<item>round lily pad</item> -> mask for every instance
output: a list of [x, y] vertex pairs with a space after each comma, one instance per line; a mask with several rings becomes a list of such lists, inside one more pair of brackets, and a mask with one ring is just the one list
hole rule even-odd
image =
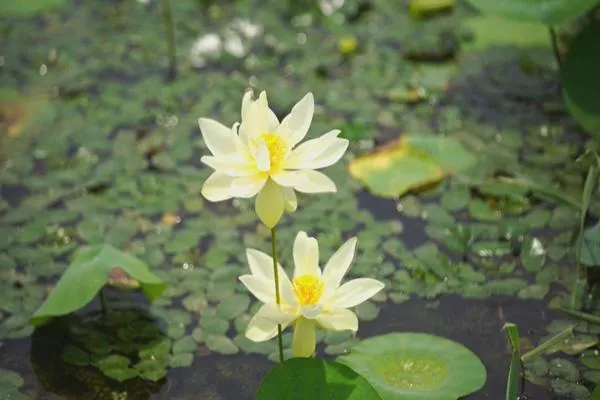
[[480, 389], [486, 382], [486, 369], [477, 356], [462, 345], [444, 338], [422, 333], [392, 333], [370, 338], [351, 348], [350, 354], [337, 358], [365, 377], [374, 386], [383, 398], [390, 400], [409, 400], [418, 399], [455, 400]]

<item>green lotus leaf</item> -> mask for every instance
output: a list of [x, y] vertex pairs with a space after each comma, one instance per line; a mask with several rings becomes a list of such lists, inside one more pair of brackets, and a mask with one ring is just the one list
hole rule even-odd
[[600, 78], [596, 72], [595, 67], [600, 60], [600, 54], [597, 50], [597, 39], [600, 32], [600, 23], [596, 20], [592, 21], [575, 38], [570, 44], [568, 52], [561, 67], [561, 82], [563, 86], [563, 96], [567, 107], [573, 116], [582, 126], [585, 130], [597, 137], [600, 133], [600, 103], [597, 94], [600, 89]]
[[336, 400], [380, 400], [381, 398], [368, 381], [344, 364], [315, 358], [294, 358], [288, 360], [271, 370], [265, 377], [261, 385], [256, 400], [269, 400], [283, 398], [290, 400], [321, 399]]
[[348, 365], [368, 380], [377, 390], [383, 399], [390, 400], [455, 400], [482, 388], [486, 381], [486, 369], [477, 356], [460, 344], [444, 338], [422, 333], [390, 333], [365, 340], [350, 349], [350, 354], [337, 358], [341, 362]]
[[66, 270], [50, 295], [33, 316], [32, 321], [34, 325], [42, 324], [51, 318], [68, 314], [81, 308], [90, 302], [108, 281], [114, 268], [118, 268], [135, 280], [139, 282], [142, 290], [150, 300], [157, 298], [167, 288], [163, 281], [152, 273], [144, 262], [109, 245], [102, 245], [84, 246], [77, 250], [72, 262]]

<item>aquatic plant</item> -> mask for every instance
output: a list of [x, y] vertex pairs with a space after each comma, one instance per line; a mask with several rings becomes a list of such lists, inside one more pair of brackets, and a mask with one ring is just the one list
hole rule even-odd
[[83, 246], [76, 250], [74, 257], [69, 267], [65, 270], [53, 291], [32, 317], [32, 322], [37, 325], [44, 323], [51, 318], [66, 315], [87, 305], [100, 292], [103, 309], [106, 308], [103, 295], [101, 291], [106, 284], [110, 283], [135, 289], [140, 288], [151, 301], [156, 298], [167, 288], [161, 279], [152, 273], [146, 263], [129, 254], [123, 252], [108, 244], [100, 245]]
[[[209, 201], [220, 201], [232, 198], [250, 198], [256, 195], [255, 210], [259, 218], [271, 231], [273, 278], [276, 305], [281, 304], [276, 244], [276, 226], [285, 211], [292, 212], [298, 207], [295, 190], [306, 193], [324, 193], [337, 191], [335, 183], [324, 174], [315, 170], [335, 164], [343, 155], [350, 142], [346, 139], [338, 138], [340, 131], [335, 128], [319, 138], [307, 141], [296, 147], [306, 135], [312, 121], [314, 109], [314, 98], [310, 92], [301, 99], [281, 122], [269, 107], [266, 92], [261, 92], [258, 99], [252, 100], [253, 92], [247, 91], [242, 98], [241, 123], [235, 123], [231, 129], [212, 119], [202, 118], [198, 120], [203, 139], [213, 156], [202, 156], [201, 161], [216, 171], [203, 183], [202, 193]], [[282, 326], [278, 323], [277, 330], [280, 362], [283, 362]]]
[[264, 303], [248, 325], [246, 335], [251, 340], [261, 342], [273, 338], [277, 332], [277, 323], [284, 329], [291, 324], [294, 328], [294, 335], [292, 341], [292, 352], [295, 357], [310, 357], [314, 354], [316, 345], [315, 332], [317, 326], [331, 331], [348, 330], [356, 332], [358, 328], [358, 318], [349, 308], [354, 307], [378, 293], [384, 286], [383, 282], [370, 278], [353, 279], [341, 285], [341, 281], [348, 270], [354, 257], [357, 240], [353, 237], [343, 244], [331, 257], [322, 270], [319, 266], [319, 250], [317, 240], [301, 231], [297, 234], [293, 249], [295, 266], [292, 280], [290, 280], [283, 269], [279, 266], [279, 283], [282, 302], [278, 307], [273, 287], [272, 258], [257, 250], [248, 249], [246, 254], [252, 275], [243, 275], [239, 279], [257, 299]]
[[487, 373], [485, 367], [476, 355], [462, 345], [445, 338], [423, 333], [405, 332], [386, 334], [366, 339], [351, 348], [349, 354], [338, 357], [339, 361], [349, 366], [368, 380], [376, 389], [382, 398], [388, 400], [417, 400], [421, 399], [456, 400], [480, 389], [485, 384]]
[[[256, 249], [246, 249], [246, 255], [251, 274], [242, 275], [238, 278], [256, 298], [263, 303], [247, 325], [245, 337], [256, 342], [262, 342], [278, 337], [280, 365], [266, 376], [259, 392], [259, 399], [286, 398], [314, 398], [326, 392], [331, 399], [351, 399], [406, 398], [412, 398], [412, 387], [388, 390], [380, 386], [377, 393], [356, 371], [369, 375], [373, 366], [389, 365], [380, 361], [383, 354], [397, 353], [391, 365], [417, 359], [418, 368], [405, 371], [408, 381], [428, 381], [427, 390], [414, 393], [452, 400], [480, 388], [485, 381], [486, 371], [479, 359], [463, 347], [445, 339], [429, 335], [407, 334], [372, 339], [353, 348], [348, 363], [355, 371], [335, 363], [312, 359], [316, 348], [316, 327], [331, 331], [358, 331], [358, 318], [350, 308], [357, 306], [377, 294], [386, 285], [374, 278], [357, 278], [341, 284], [353, 260], [357, 242], [356, 238], [349, 239], [332, 255], [322, 270], [319, 266], [319, 246], [317, 240], [301, 231], [297, 234], [293, 246], [294, 271], [291, 280], [277, 260], [275, 229], [285, 210], [294, 211], [297, 205], [294, 190], [310, 193], [336, 191], [335, 184], [324, 175], [313, 170], [334, 164], [342, 156], [348, 146], [348, 140], [338, 138], [339, 130], [333, 130], [321, 137], [294, 147], [306, 134], [311, 122], [314, 105], [312, 94], [306, 95], [280, 124], [268, 105], [265, 91], [253, 102], [251, 92], [246, 92], [242, 102], [242, 121], [230, 129], [213, 120], [200, 118], [199, 124], [207, 146], [213, 155], [202, 157], [202, 162], [216, 170], [203, 184], [202, 193], [210, 201], [220, 201], [235, 197], [250, 198], [256, 195], [255, 210], [261, 221], [271, 229], [272, 257]], [[292, 324], [294, 328], [291, 346], [293, 356], [309, 360], [284, 360], [282, 331]], [[446, 154], [441, 154], [436, 142], [425, 141], [421, 145], [438, 156], [441, 164], [447, 165]], [[459, 380], [454, 374], [448, 379], [447, 369], [466, 377]], [[306, 376], [310, 384], [304, 384], [305, 379], [298, 380], [298, 376]], [[472, 160], [461, 160], [461, 164], [470, 164]], [[427, 369], [428, 379], [422, 374], [423, 368]], [[377, 385], [378, 379], [372, 378], [371, 383]], [[428, 360], [421, 366], [422, 356]], [[437, 370], [444, 373], [431, 375]]]

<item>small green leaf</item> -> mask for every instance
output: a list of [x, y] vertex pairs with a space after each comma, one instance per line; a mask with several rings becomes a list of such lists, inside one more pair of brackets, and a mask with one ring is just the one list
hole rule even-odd
[[172, 356], [170, 360], [170, 366], [173, 368], [181, 368], [188, 367], [192, 365], [194, 359], [194, 355], [191, 353], [180, 353]]
[[247, 310], [250, 303], [250, 297], [244, 294], [234, 294], [234, 295], [221, 302], [217, 307], [216, 312], [217, 316], [225, 320], [229, 320], [234, 319], [243, 314]]
[[0, 388], [9, 387], [9, 386], [17, 389], [24, 385], [24, 381], [22, 377], [17, 373], [13, 371], [5, 369], [0, 369]]
[[73, 345], [67, 345], [63, 351], [62, 355], [62, 359], [69, 364], [77, 366], [85, 366], [91, 364], [91, 358], [89, 354], [77, 347]]
[[226, 336], [214, 335], [207, 335], [205, 339], [206, 346], [211, 350], [218, 353], [226, 355], [230, 355], [238, 353], [239, 350], [237, 346], [231, 339]]
[[215, 316], [210, 316], [204, 315], [200, 320], [200, 325], [207, 334], [225, 334], [229, 327], [229, 322], [219, 317]]
[[186, 336], [174, 342], [172, 350], [173, 354], [186, 353], [190, 353], [196, 350], [197, 346], [196, 342], [194, 340], [191, 336]]

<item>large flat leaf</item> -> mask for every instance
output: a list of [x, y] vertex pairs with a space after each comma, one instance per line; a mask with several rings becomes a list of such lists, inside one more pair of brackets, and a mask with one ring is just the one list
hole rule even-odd
[[453, 172], [469, 167], [476, 161], [475, 157], [466, 150], [457, 139], [432, 135], [413, 135], [405, 134], [399, 139], [371, 153], [354, 159], [350, 164], [349, 169], [352, 176], [362, 182], [372, 193], [384, 197], [395, 198], [411, 190], [417, 189], [437, 182]]
[[338, 361], [348, 365], [367, 379], [385, 400], [455, 400], [480, 389], [486, 382], [486, 369], [476, 355], [460, 344], [444, 338], [422, 333], [391, 333], [367, 339], [352, 347], [349, 354], [338, 358]]
[[587, 131], [600, 137], [600, 96], [600, 76], [596, 68], [600, 63], [600, 45], [598, 41], [600, 34], [600, 21], [594, 20], [580, 32], [570, 45], [561, 68], [561, 78], [563, 86], [563, 94], [566, 105], [573, 116]]
[[53, 317], [65, 315], [82, 308], [91, 301], [107, 282], [113, 270], [117, 268], [139, 282], [144, 293], [152, 300], [159, 296], [167, 288], [163, 281], [152, 273], [144, 262], [109, 245], [100, 245], [86, 246], [78, 249], [72, 262], [66, 270], [50, 295], [33, 316], [32, 323], [39, 324]]
[[598, 3], [598, 0], [496, 0], [468, 0], [478, 9], [485, 13], [493, 13], [516, 19], [534, 21], [539, 21], [548, 25], [554, 25], [566, 23], [584, 13]]
[[313, 358], [293, 358], [277, 366], [266, 375], [262, 383], [257, 396], [257, 400], [381, 400], [381, 398], [372, 386], [362, 377], [347, 366], [336, 362]]

